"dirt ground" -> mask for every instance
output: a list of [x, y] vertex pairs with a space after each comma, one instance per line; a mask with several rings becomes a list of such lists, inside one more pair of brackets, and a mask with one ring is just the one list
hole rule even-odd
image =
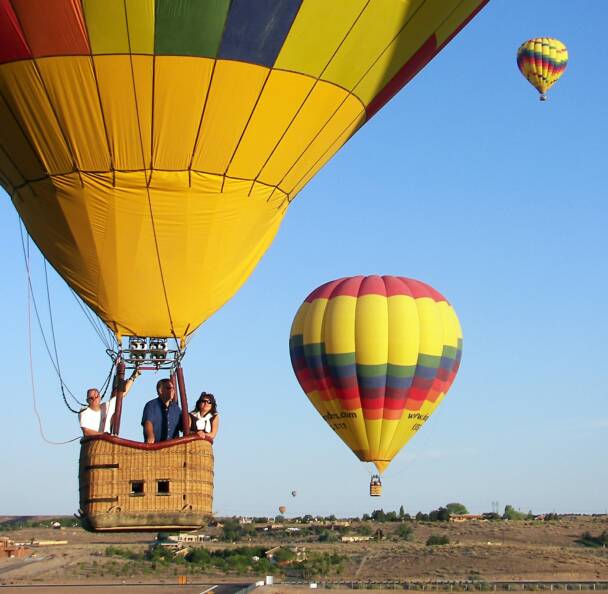
[[[608, 581], [608, 548], [594, 548], [582, 546], [577, 541], [585, 531], [597, 536], [608, 529], [607, 516], [590, 517], [586, 516], [549, 522], [536, 521], [516, 522], [498, 521], [494, 522], [438, 523], [413, 522], [414, 533], [411, 541], [392, 540], [387, 525], [381, 525], [388, 536], [387, 540], [353, 543], [337, 543], [301, 542], [295, 537], [288, 542], [283, 538], [237, 543], [243, 545], [271, 547], [275, 544], [305, 546], [307, 552], [335, 552], [346, 557], [342, 574], [327, 578], [332, 580], [385, 581], [422, 581], [426, 582], [471, 580], [478, 581]], [[35, 556], [25, 560], [21, 559], [0, 560], [0, 587], [68, 583], [127, 583], [165, 582], [168, 588], [177, 582], [176, 573], [126, 576], [120, 578], [105, 569], [110, 560], [103, 554], [107, 545], [117, 545], [139, 552], [154, 542], [155, 533], [92, 534], [78, 528], [57, 529], [43, 528], [18, 530], [1, 534], [16, 542], [26, 543], [32, 540], [68, 540], [67, 544], [31, 548]], [[197, 581], [252, 583], [264, 577], [255, 575], [234, 576], [219, 574], [194, 576]], [[425, 546], [426, 540], [431, 534], [448, 536], [450, 544], [442, 546]], [[230, 546], [220, 542], [201, 545], [213, 549]], [[275, 585], [273, 594], [284, 594]], [[180, 587], [179, 592], [185, 594], [190, 590]], [[297, 594], [292, 588], [287, 594]]]

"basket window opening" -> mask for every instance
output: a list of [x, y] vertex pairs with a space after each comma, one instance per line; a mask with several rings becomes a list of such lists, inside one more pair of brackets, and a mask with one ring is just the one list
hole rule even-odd
[[137, 480], [135, 481], [131, 481], [131, 490], [130, 495], [133, 496], [143, 496], [144, 494], [144, 481], [142, 480]]

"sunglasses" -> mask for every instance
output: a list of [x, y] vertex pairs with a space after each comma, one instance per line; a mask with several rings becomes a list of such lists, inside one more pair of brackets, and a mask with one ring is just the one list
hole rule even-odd
[[211, 401], [206, 399], [205, 399], [200, 402], [203, 404], [211, 404]]

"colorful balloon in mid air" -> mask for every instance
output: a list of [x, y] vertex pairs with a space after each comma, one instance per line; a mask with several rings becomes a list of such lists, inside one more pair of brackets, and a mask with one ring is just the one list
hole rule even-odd
[[295, 490], [291, 492], [292, 497], [296, 497], [297, 493], [297, 490], [296, 492]]
[[299, 383], [318, 412], [360, 460], [374, 463], [380, 472], [384, 471], [395, 455], [424, 424], [442, 400], [452, 383], [460, 363], [462, 348], [462, 332], [454, 310], [444, 297], [428, 285], [416, 280], [393, 276], [356, 276], [328, 282], [311, 293], [298, 310], [292, 325], [290, 339], [290, 352], [292, 364]]
[[287, 506], [279, 506], [279, 508], [278, 509], [281, 514], [284, 514], [287, 508], [285, 507]]
[[546, 93], [562, 75], [568, 63], [568, 52], [566, 46], [557, 39], [544, 37], [531, 39], [523, 43], [519, 48], [517, 54], [517, 62], [519, 69], [523, 75], [539, 92], [541, 101], [545, 101], [547, 97]]
[[487, 0], [348, 1], [305, 0], [0, 0], [0, 179], [32, 238], [56, 270], [117, 336], [187, 337], [241, 287], [273, 240], [290, 202], [345, 142], [425, 66], [485, 4]]

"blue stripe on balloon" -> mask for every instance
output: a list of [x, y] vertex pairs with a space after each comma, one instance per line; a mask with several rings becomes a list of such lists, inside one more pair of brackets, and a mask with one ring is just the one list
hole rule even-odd
[[226, 23], [218, 57], [222, 59], [235, 60], [272, 67], [295, 18], [302, 0], [233, 0]]
[[358, 385], [361, 390], [374, 389], [384, 387], [386, 384], [386, 376], [370, 376], [372, 377], [358, 376]]
[[412, 384], [413, 380], [413, 376], [407, 377], [397, 377], [388, 375], [386, 383], [387, 387], [392, 389], [405, 390], [410, 388]]
[[416, 367], [415, 379], [430, 379], [434, 378], [437, 374], [438, 368], [436, 367], [427, 367], [420, 365]]

